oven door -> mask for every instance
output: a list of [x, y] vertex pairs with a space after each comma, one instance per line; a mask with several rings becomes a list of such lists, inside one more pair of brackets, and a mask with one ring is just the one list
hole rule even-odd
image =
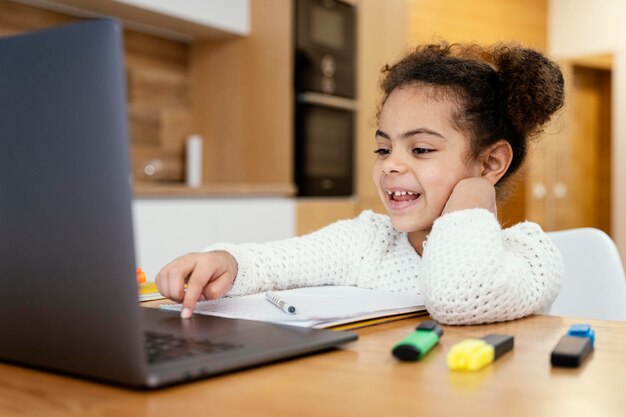
[[312, 93], [306, 93], [298, 96], [296, 106], [295, 165], [294, 169], [299, 196], [348, 196], [353, 194], [354, 126], [355, 104], [353, 100], [325, 96]]

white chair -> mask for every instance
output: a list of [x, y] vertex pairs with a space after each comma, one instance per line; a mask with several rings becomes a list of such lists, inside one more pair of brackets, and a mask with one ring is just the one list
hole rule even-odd
[[597, 319], [618, 320], [626, 321], [626, 280], [623, 267], [616, 245], [608, 235], [599, 229], [591, 228], [578, 228], [547, 233], [561, 252], [565, 263], [565, 278], [564, 285], [552, 306], [548, 314], [555, 315]]

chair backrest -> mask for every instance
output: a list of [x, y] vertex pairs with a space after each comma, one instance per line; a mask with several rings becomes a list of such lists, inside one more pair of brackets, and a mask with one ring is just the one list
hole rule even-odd
[[563, 255], [565, 266], [565, 279], [564, 286], [547, 314], [576, 317], [626, 321], [626, 280], [619, 253], [615, 244], [611, 238], [601, 230], [593, 228], [578, 228], [547, 233]]

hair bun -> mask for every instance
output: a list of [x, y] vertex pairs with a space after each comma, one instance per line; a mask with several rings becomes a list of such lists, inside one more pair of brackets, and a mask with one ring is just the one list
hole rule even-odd
[[493, 46], [492, 58], [504, 88], [504, 96], [505, 112], [513, 127], [524, 136], [533, 136], [541, 132], [543, 126], [557, 110], [564, 105], [564, 82], [562, 73], [558, 65], [537, 51], [514, 44], [498, 44]]

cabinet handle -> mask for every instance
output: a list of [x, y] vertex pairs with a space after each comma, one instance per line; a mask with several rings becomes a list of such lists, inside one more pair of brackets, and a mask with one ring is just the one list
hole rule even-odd
[[561, 182], [556, 182], [553, 188], [553, 193], [556, 199], [563, 199], [567, 196], [568, 190], [567, 186], [565, 183]]
[[545, 198], [547, 191], [545, 185], [542, 183], [534, 183], [532, 187], [532, 195], [534, 199], [540, 200], [544, 198]]

